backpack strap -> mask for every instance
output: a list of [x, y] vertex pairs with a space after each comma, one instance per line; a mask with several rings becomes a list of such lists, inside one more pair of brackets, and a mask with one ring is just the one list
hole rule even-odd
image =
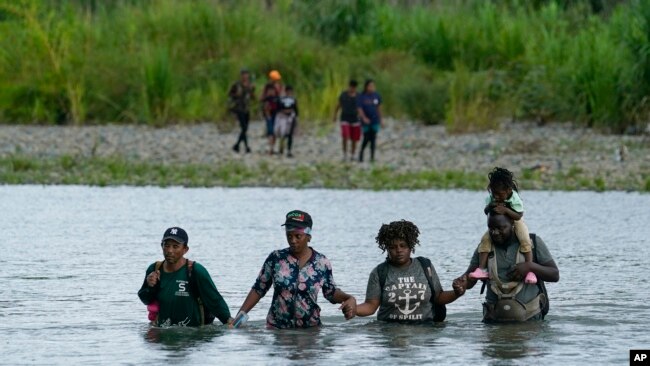
[[186, 265], [187, 272], [189, 284], [190, 286], [189, 288], [192, 295], [200, 300], [199, 296], [198, 285], [195, 280], [193, 276], [193, 270], [195, 262], [196, 261], [189, 260], [188, 258]]
[[[543, 293], [545, 297], [545, 300], [541, 310], [543, 320], [549, 310], [550, 306], [548, 294], [545, 285], [544, 281], [538, 279], [537, 285], [541, 293]], [[529, 235], [533, 244], [533, 261], [539, 264], [538, 259], [537, 250], [538, 246], [537, 245], [536, 234], [530, 233]]]
[[435, 303], [435, 290], [433, 278], [435, 271], [434, 267], [432, 263], [428, 258], [420, 256], [416, 258], [419, 262], [422, 267], [428, 282], [432, 294], [431, 295], [430, 301], [434, 310], [434, 315], [433, 322], [441, 322], [445, 320], [446, 316], [446, 305], [439, 305]]
[[384, 288], [388, 273], [389, 267], [388, 260], [386, 260], [386, 261], [380, 264], [376, 267], [378, 275], [380, 288], [380, 302], [383, 295]]
[[[524, 281], [516, 281], [502, 282], [499, 277], [498, 272], [498, 267], [496, 255], [494, 255], [488, 258], [489, 283], [492, 290], [498, 297], [498, 299], [503, 299], [514, 298], [524, 287]], [[524, 262], [524, 255], [517, 251], [515, 264], [518, 264]]]
[[198, 288], [198, 285], [194, 279], [192, 275], [195, 262], [191, 260], [187, 259], [186, 266], [189, 284], [189, 289], [190, 293], [197, 301], [199, 306], [200, 316], [200, 323], [205, 325], [205, 312], [202, 300], [201, 300]]
[[192, 276], [193, 268], [195, 262], [188, 259], [187, 258], [186, 266], [187, 264], [187, 270], [188, 276], [191, 280]]

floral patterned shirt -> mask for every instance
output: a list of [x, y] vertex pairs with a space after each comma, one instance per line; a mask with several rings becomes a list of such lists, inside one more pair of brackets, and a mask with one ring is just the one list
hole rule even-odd
[[333, 277], [331, 264], [327, 258], [312, 248], [312, 256], [303, 267], [299, 269], [299, 260], [291, 254], [289, 248], [272, 252], [266, 259], [253, 288], [262, 298], [273, 285], [274, 289], [272, 303], [267, 318], [267, 324], [276, 328], [306, 328], [321, 325], [320, 316], [320, 308], [317, 304], [318, 292], [322, 289], [324, 297], [332, 303], [336, 287]]

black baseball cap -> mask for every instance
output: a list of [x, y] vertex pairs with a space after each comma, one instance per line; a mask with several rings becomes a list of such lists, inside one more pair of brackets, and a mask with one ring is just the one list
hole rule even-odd
[[188, 235], [185, 230], [179, 227], [172, 227], [167, 229], [164, 233], [161, 243], [165, 244], [164, 243], [165, 241], [170, 239], [175, 241], [181, 244], [183, 244], [187, 245], [188, 243]]
[[307, 213], [303, 211], [297, 210], [293, 210], [286, 214], [285, 224], [281, 225], [291, 228], [307, 228], [311, 229], [313, 224], [311, 216]]

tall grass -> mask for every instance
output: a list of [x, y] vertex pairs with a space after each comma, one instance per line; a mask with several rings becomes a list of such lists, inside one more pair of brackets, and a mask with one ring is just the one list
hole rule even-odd
[[349, 78], [376, 78], [388, 114], [432, 124], [445, 122], [450, 130], [458, 132], [495, 127], [496, 118], [513, 116], [519, 119], [568, 120], [618, 132], [648, 120], [650, 103], [650, 2], [641, 0], [581, 2], [567, 0], [543, 1], [406, 1], [278, 0], [270, 10], [259, 0], [224, 1], [212, 0], [178, 1], [0, 0], [0, 121], [12, 123], [93, 123], [116, 122], [158, 124], [228, 119], [226, 93], [242, 66], [253, 70], [259, 92], [270, 69], [280, 69], [285, 82], [294, 85], [299, 100], [303, 121], [315, 122], [329, 120], [338, 94]]

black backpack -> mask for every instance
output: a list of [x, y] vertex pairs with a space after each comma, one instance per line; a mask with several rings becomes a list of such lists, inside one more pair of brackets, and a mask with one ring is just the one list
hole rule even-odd
[[[196, 299], [199, 305], [201, 320], [202, 325], [212, 324], [216, 316], [210, 312], [210, 311], [205, 305], [200, 297], [198, 286], [192, 275], [193, 271], [194, 261], [187, 260], [187, 272], [189, 280], [189, 291], [192, 296]], [[155, 265], [155, 270], [159, 270], [163, 262], [157, 261]]]
[[[446, 305], [439, 305], [434, 302], [435, 298], [432, 274], [436, 274], [435, 269], [429, 259], [424, 257], [418, 257], [416, 258], [422, 267], [429, 284], [432, 294], [430, 301], [431, 301], [434, 311], [434, 315], [433, 322], [441, 322], [445, 320], [446, 316]], [[377, 271], [379, 279], [380, 291], [381, 289], [380, 298], [382, 297], [389, 268], [389, 263], [386, 261], [377, 266]], [[430, 267], [431, 272], [427, 271]]]

